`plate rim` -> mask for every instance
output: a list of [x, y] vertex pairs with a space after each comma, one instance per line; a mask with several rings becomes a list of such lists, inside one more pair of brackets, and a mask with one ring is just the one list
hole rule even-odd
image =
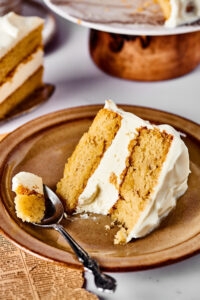
[[[63, 265], [63, 264], [76, 269], [82, 269], [82, 265], [77, 261], [71, 253], [44, 243], [35, 237], [29, 234], [22, 229], [20, 227], [11, 217], [2, 200], [2, 195], [0, 190], [0, 230], [14, 245], [27, 252], [45, 260], [58, 263]], [[106, 265], [105, 260], [101, 258], [100, 261], [103, 270], [117, 272], [144, 270], [171, 264], [183, 260], [196, 254], [200, 253], [200, 233], [197, 234], [184, 242], [169, 248], [154, 253], [148, 254], [150, 257], [150, 261], [146, 260], [143, 264], [142, 260], [142, 256], [148, 256], [146, 254], [133, 257], [128, 257], [126, 264], [119, 265], [114, 267]], [[0, 184], [2, 184], [2, 179], [3, 171], [9, 156], [14, 150], [16, 146], [11, 145], [11, 149], [4, 150], [4, 144], [8, 143], [18, 132], [28, 129], [34, 131], [29, 135], [22, 136], [19, 143], [36, 133], [37, 133], [46, 128], [61, 124], [74, 119], [73, 114], [79, 112], [78, 119], [86, 117], [88, 118], [94, 116], [94, 113], [104, 105], [100, 104], [96, 104], [94, 105], [86, 105], [69, 108], [43, 115], [24, 124], [6, 136], [0, 143]], [[26, 246], [20, 243], [18, 238], [9, 233], [5, 226], [2, 227], [2, 216], [5, 220], [5, 216], [9, 218], [11, 222], [14, 222], [18, 229], [26, 235], [29, 239], [34, 240], [38, 247], [42, 245], [49, 250], [63, 252], [69, 261], [64, 261], [40, 252], [34, 249]], [[125, 108], [131, 107], [132, 109], [145, 110], [148, 114], [148, 110], [163, 114], [167, 117], [171, 117], [175, 119], [181, 119], [185, 122], [191, 124], [194, 129], [199, 129], [188, 133], [200, 142], [200, 125], [197, 123], [181, 116], [161, 110], [143, 106], [139, 106], [127, 104], [118, 104]], [[162, 259], [156, 260], [157, 253], [162, 253]], [[40, 128], [33, 129], [33, 125], [39, 124]], [[112, 261], [119, 261], [119, 256]], [[140, 264], [137, 263], [138, 257], [140, 258]], [[183, 252], [186, 247], [187, 249], [183, 255]], [[83, 113], [83, 108], [86, 110]], [[2, 156], [2, 151], [5, 155]], [[53, 115], [56, 118], [52, 118]], [[49, 122], [49, 125], [45, 124]], [[167, 251], [167, 257], [165, 256]], [[153, 260], [155, 262], [149, 262]]]
[[[176, 35], [190, 33], [200, 31], [200, 25], [194, 25], [196, 26], [189, 25], [185, 26], [187, 25], [178, 26], [174, 28], [169, 28], [162, 26], [153, 26], [152, 24], [152, 28], [142, 29], [142, 27], [146, 25], [144, 24], [138, 25], [138, 29], [132, 29], [124, 27], [120, 28], [116, 26], [113, 25], [115, 25], [119, 24], [112, 22], [113, 26], [111, 26], [101, 23], [85, 21], [66, 13], [61, 9], [51, 2], [51, 0], [44, 0], [44, 3], [54, 12], [65, 19], [74, 23], [90, 29], [93, 29], [107, 32], [116, 34], [135, 35], [147, 35], [151, 36], [170, 35]], [[157, 29], [159, 28], [160, 30]]]

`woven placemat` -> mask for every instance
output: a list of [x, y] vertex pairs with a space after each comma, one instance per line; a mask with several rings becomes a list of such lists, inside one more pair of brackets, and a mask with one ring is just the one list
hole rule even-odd
[[[59, 300], [59, 299], [63, 300], [67, 299], [74, 300], [98, 300], [97, 296], [90, 293], [83, 288], [84, 282], [83, 272], [78, 270], [71, 269], [67, 267], [44, 261], [22, 251], [8, 241], [0, 234], [0, 299], [5, 300], [20, 300], [24, 299], [33, 300]], [[4, 138], [7, 135], [0, 135], [0, 140]]]

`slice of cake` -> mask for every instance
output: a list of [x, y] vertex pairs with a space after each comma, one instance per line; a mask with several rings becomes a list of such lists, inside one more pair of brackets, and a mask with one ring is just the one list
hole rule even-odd
[[198, 0], [156, 0], [161, 7], [165, 18], [166, 19], [165, 26], [168, 27], [175, 27], [182, 24], [191, 23], [197, 21], [200, 17], [200, 1]]
[[38, 88], [43, 85], [42, 79], [43, 73], [43, 51], [42, 40], [43, 20], [37, 17], [22, 17], [12, 12], [0, 18], [0, 118], [2, 118], [21, 102], [23, 101]]
[[12, 182], [12, 191], [16, 192], [15, 203], [16, 215], [24, 221], [29, 222], [40, 223], [44, 216], [45, 210], [45, 200], [43, 190], [43, 185], [42, 178], [31, 173], [25, 172], [21, 172], [13, 177]]
[[184, 194], [187, 188], [187, 181], [189, 173], [189, 157], [187, 148], [181, 139], [179, 134], [175, 129], [168, 125], [155, 126], [141, 119], [133, 114], [126, 112], [120, 109], [111, 101], [106, 101], [106, 105], [97, 115], [87, 133], [84, 134], [76, 148], [66, 164], [63, 177], [57, 186], [57, 192], [61, 197], [65, 203], [65, 207], [67, 211], [77, 213], [88, 212], [106, 215], [110, 215], [112, 220], [123, 226], [115, 236], [115, 243], [127, 243], [133, 238], [143, 237], [158, 226], [161, 219], [165, 216], [175, 207], [177, 198]]

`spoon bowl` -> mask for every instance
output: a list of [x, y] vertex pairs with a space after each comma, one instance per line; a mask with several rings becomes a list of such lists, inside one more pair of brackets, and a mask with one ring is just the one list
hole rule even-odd
[[48, 186], [44, 185], [43, 184], [43, 188], [45, 200], [45, 206], [46, 208], [44, 217], [40, 223], [32, 223], [35, 225], [41, 227], [47, 227], [45, 228], [53, 227], [51, 226], [61, 222], [63, 218], [64, 214], [64, 209], [63, 205], [61, 201], [58, 197]]
[[44, 228], [50, 228], [54, 229], [60, 233], [65, 239], [74, 251], [78, 259], [83, 265], [85, 269], [93, 273], [94, 277], [94, 281], [96, 286], [100, 291], [113, 292], [115, 291], [117, 285], [116, 280], [112, 277], [101, 272], [97, 261], [90, 257], [88, 253], [76, 242], [60, 223], [62, 221], [64, 214], [64, 208], [62, 203], [58, 196], [47, 186], [43, 185], [46, 209], [44, 217], [40, 223], [32, 223], [33, 225]]

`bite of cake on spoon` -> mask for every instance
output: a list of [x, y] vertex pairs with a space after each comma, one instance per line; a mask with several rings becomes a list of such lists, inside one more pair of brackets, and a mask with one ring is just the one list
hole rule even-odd
[[13, 177], [12, 182], [12, 191], [16, 193], [15, 202], [15, 207], [17, 216], [24, 221], [34, 223], [40, 223], [44, 216], [45, 212], [45, 201], [43, 189], [43, 183], [42, 178], [38, 176], [28, 172], [20, 172]]

